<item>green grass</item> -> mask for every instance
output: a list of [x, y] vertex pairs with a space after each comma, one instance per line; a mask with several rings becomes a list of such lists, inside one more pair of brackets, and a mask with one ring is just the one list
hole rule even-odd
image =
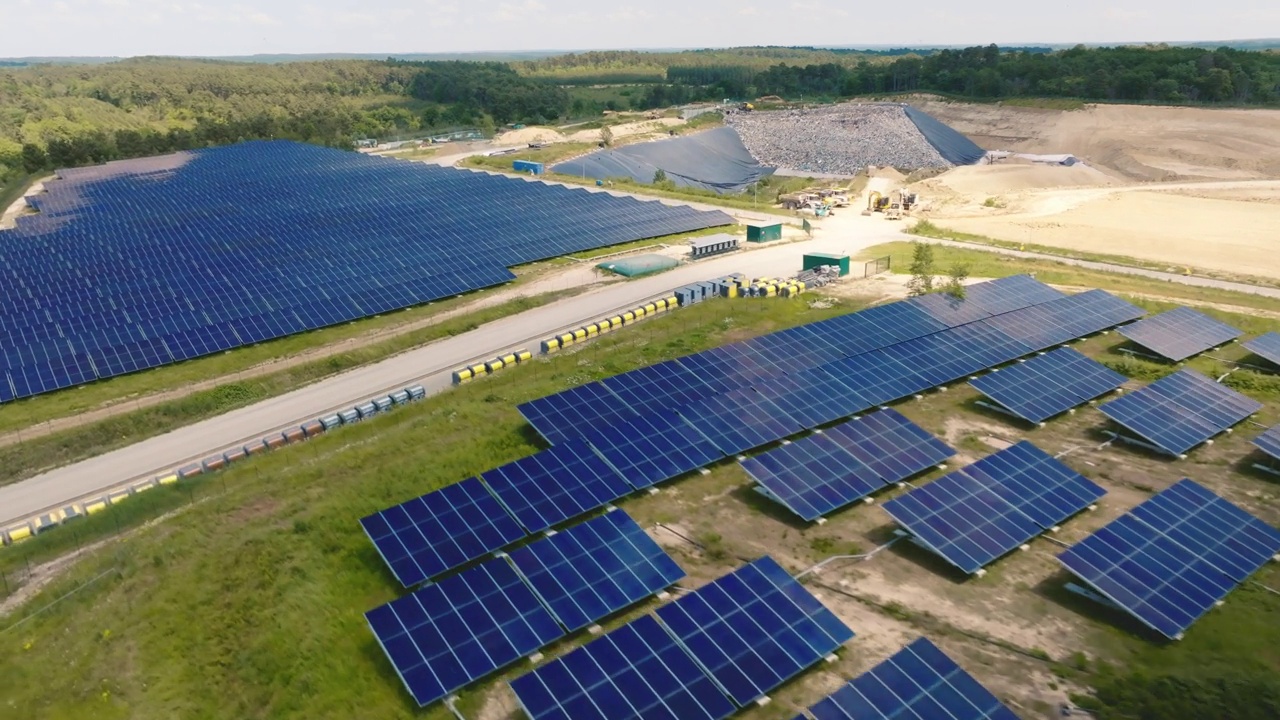
[[[937, 275], [943, 275], [953, 264], [962, 263], [968, 265], [971, 278], [992, 278], [1030, 272], [1045, 283], [1083, 287], [1101, 287], [1116, 293], [1159, 296], [1197, 303], [1219, 303], [1280, 313], [1280, 300], [1257, 295], [1190, 286], [1140, 277], [1091, 270], [1051, 260], [1024, 259], [981, 250], [935, 245], [934, 254]], [[882, 244], [865, 249], [858, 256], [857, 260], [867, 260], [887, 255], [892, 257], [892, 273], [909, 274], [912, 254], [912, 242], [905, 241]]]
[[[905, 232], [909, 234], [934, 239], [943, 239], [1037, 253], [1078, 260], [1082, 260], [1178, 274], [1184, 274], [1263, 286], [1278, 287], [1280, 283], [1272, 278], [1226, 273], [1200, 268], [1194, 268], [1118, 255], [1082, 252], [1058, 247], [1001, 240], [981, 235], [961, 232], [939, 226], [926, 219], [919, 221]], [[997, 208], [1005, 207], [1004, 201], [995, 197], [986, 199], [983, 206]]]
[[562, 297], [564, 293], [548, 293], [532, 297], [520, 298], [359, 348], [254, 378], [226, 383], [214, 388], [111, 417], [100, 421], [13, 444], [0, 448], [0, 486], [14, 483], [44, 471], [108, 452], [241, 407], [289, 392], [302, 386], [346, 370], [372, 363], [432, 341], [466, 332], [484, 323], [546, 304]]
[[[813, 310], [799, 300], [761, 302], [711, 301], [648, 321], [634, 330], [606, 336], [577, 350], [491, 377], [327, 436], [263, 456], [201, 481], [189, 499], [181, 485], [146, 502], [185, 508], [180, 519], [154, 524], [82, 561], [27, 606], [27, 613], [105, 571], [115, 571], [12, 631], [0, 632], [0, 678], [4, 678], [6, 713], [18, 717], [71, 718], [448, 718], [439, 704], [421, 712], [411, 702], [367, 628], [362, 613], [403, 594], [357, 525], [363, 515], [535, 451], [539, 445], [515, 408], [517, 403], [572, 385], [769, 330], [827, 317], [850, 309]], [[0, 552], [0, 568], [13, 583], [27, 564], [73, 545], [66, 532], [77, 527], [76, 544], [115, 531], [110, 512]], [[6, 627], [25, 615], [21, 612], [5, 621]], [[464, 705], [475, 697], [464, 691]]]

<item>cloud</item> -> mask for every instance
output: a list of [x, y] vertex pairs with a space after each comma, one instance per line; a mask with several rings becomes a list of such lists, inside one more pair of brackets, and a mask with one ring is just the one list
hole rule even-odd
[[496, 19], [504, 21], [513, 21], [522, 20], [546, 11], [546, 6], [538, 0], [523, 0], [515, 3], [506, 2], [500, 3], [495, 14]]

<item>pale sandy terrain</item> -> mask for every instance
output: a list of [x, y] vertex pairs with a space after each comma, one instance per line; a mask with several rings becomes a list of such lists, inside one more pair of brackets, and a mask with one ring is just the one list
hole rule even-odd
[[1245, 110], [1112, 105], [1092, 105], [1070, 112], [1004, 106], [997, 104], [962, 104], [922, 98], [911, 102], [970, 137], [985, 149], [1038, 153], [1071, 153], [1095, 167], [1141, 182], [1202, 179], [1251, 179], [1280, 177], [1280, 110]]
[[23, 214], [34, 212], [27, 203], [25, 198], [42, 192], [44, 188], [44, 182], [52, 178], [50, 177], [36, 182], [25, 192], [23, 196], [14, 201], [9, 207], [4, 209], [3, 213], [0, 217], [0, 229], [11, 228], [15, 226], [17, 217]]
[[[638, 121], [611, 126], [610, 129], [615, 139], [619, 139], [639, 135], [663, 132], [673, 127], [684, 125], [686, 121], [679, 118], [658, 118], [660, 119]], [[568, 136], [568, 140], [575, 142], [599, 142], [601, 138], [601, 129], [590, 129], [576, 132]]]

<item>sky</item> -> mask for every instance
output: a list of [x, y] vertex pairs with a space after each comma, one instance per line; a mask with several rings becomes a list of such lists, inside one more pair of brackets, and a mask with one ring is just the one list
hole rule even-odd
[[304, 53], [442, 53], [446, 52], [738, 46], [742, 45], [885, 46], [1185, 41], [1280, 37], [1280, 3], [1276, 0], [1236, 0], [1221, 3], [1186, 0], [984, 0], [970, 3], [942, 0], [859, 2], [845, 0], [372, 0], [0, 0], [0, 57], [47, 56], [228, 55]]

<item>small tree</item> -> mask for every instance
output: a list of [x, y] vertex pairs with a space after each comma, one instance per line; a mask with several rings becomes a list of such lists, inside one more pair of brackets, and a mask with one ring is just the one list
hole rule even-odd
[[934, 291], [934, 261], [932, 245], [918, 241], [913, 241], [913, 258], [910, 270], [912, 276], [907, 285], [909, 296], [921, 296]]
[[613, 142], [613, 134], [610, 128], [606, 126], [602, 128], [600, 133], [601, 141], [605, 146], [611, 146]]
[[663, 183], [667, 180], [667, 176], [665, 172], [660, 168], [655, 171], [652, 182], [655, 185], [659, 185]]
[[969, 268], [967, 264], [957, 262], [950, 267], [948, 271], [948, 279], [943, 290], [949, 295], [957, 299], [963, 300], [966, 295], [966, 288], [963, 282], [969, 277]]

